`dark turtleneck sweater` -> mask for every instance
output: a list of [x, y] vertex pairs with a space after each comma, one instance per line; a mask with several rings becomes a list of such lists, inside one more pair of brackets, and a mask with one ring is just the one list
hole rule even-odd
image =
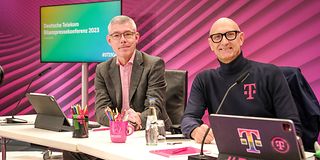
[[203, 123], [201, 119], [206, 109], [208, 109], [209, 114], [215, 113], [223, 97], [227, 90], [236, 80], [240, 76], [245, 72], [249, 71], [250, 75], [246, 78], [244, 82], [237, 85], [230, 90], [229, 94], [226, 98], [224, 103], [220, 109], [219, 114], [224, 114], [248, 116], [262, 117], [277, 118], [290, 119], [294, 122], [297, 133], [300, 135], [301, 131], [301, 124], [295, 103], [293, 99], [289, 88], [284, 76], [279, 68], [274, 65], [270, 64], [261, 63], [249, 60], [243, 57], [242, 52], [235, 60], [228, 64], [220, 63], [220, 67], [216, 69], [205, 70], [199, 73], [194, 80], [192, 86], [186, 109], [182, 121], [181, 126], [183, 134], [190, 138], [191, 132]]

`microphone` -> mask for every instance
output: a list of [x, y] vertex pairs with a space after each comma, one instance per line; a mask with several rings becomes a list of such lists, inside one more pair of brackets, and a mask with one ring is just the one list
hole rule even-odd
[[50, 67], [46, 69], [39, 73], [38, 76], [40, 77], [44, 75], [50, 70], [53, 68]]
[[2, 84], [4, 77], [4, 71], [2, 67], [1, 66], [0, 64], [0, 86]]
[[[194, 155], [188, 156], [188, 160], [216, 160], [217, 158], [211, 156], [205, 155], [204, 156], [203, 149], [204, 143], [207, 136], [211, 128], [209, 127], [208, 127], [203, 138], [201, 145], [200, 154], [198, 155]], [[250, 74], [249, 71], [246, 71], [238, 77], [234, 83], [229, 87], [224, 95], [224, 96], [221, 102], [220, 103], [218, 108], [215, 114], [218, 114], [224, 102], [226, 97], [229, 93], [232, 88], [238, 84], [243, 83], [247, 78]]]
[[246, 79], [250, 74], [247, 70], [246, 72], [245, 72], [238, 77], [234, 83], [230, 86], [224, 95], [224, 96], [221, 102], [220, 103], [218, 108], [216, 112], [214, 113], [217, 114], [218, 114], [220, 110], [222, 105], [224, 102], [226, 97], [229, 93], [232, 88], [238, 84], [239, 84], [245, 81]]
[[[50, 67], [46, 69], [39, 73], [37, 76], [33, 77], [33, 78], [28, 85], [28, 86], [24, 94], [23, 94], [15, 108], [13, 110], [17, 108], [18, 108], [19, 105], [24, 96], [27, 92], [31, 85], [33, 81], [44, 75], [50, 70], [53, 68]], [[27, 123], [27, 121], [19, 118], [15, 118], [14, 115], [13, 111], [12, 114], [11, 118], [6, 118], [6, 122], [9, 123]]]

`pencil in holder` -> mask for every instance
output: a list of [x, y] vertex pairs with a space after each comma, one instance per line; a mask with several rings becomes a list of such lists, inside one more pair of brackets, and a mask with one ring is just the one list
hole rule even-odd
[[73, 124], [74, 128], [73, 133], [73, 138], [88, 138], [88, 116], [84, 115], [80, 115], [77, 114], [73, 115], [72, 120], [73, 118]]

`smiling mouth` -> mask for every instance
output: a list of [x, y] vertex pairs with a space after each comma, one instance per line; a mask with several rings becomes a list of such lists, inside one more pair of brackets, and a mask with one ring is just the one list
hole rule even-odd
[[218, 50], [222, 51], [231, 50], [233, 48], [231, 47], [227, 47], [225, 48], [221, 48]]
[[123, 47], [119, 47], [119, 49], [126, 49], [131, 47], [129, 46], [121, 46]]
[[231, 49], [232, 51], [232, 47], [229, 47], [225, 48], [220, 48], [219, 51], [226, 52], [230, 51]]

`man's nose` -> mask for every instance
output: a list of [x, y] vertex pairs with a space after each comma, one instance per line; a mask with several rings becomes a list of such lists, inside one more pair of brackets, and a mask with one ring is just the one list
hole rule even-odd
[[222, 36], [221, 44], [225, 44], [229, 43], [229, 40], [224, 36]]
[[121, 43], [125, 43], [127, 40], [124, 36], [124, 34], [121, 34], [120, 41]]

